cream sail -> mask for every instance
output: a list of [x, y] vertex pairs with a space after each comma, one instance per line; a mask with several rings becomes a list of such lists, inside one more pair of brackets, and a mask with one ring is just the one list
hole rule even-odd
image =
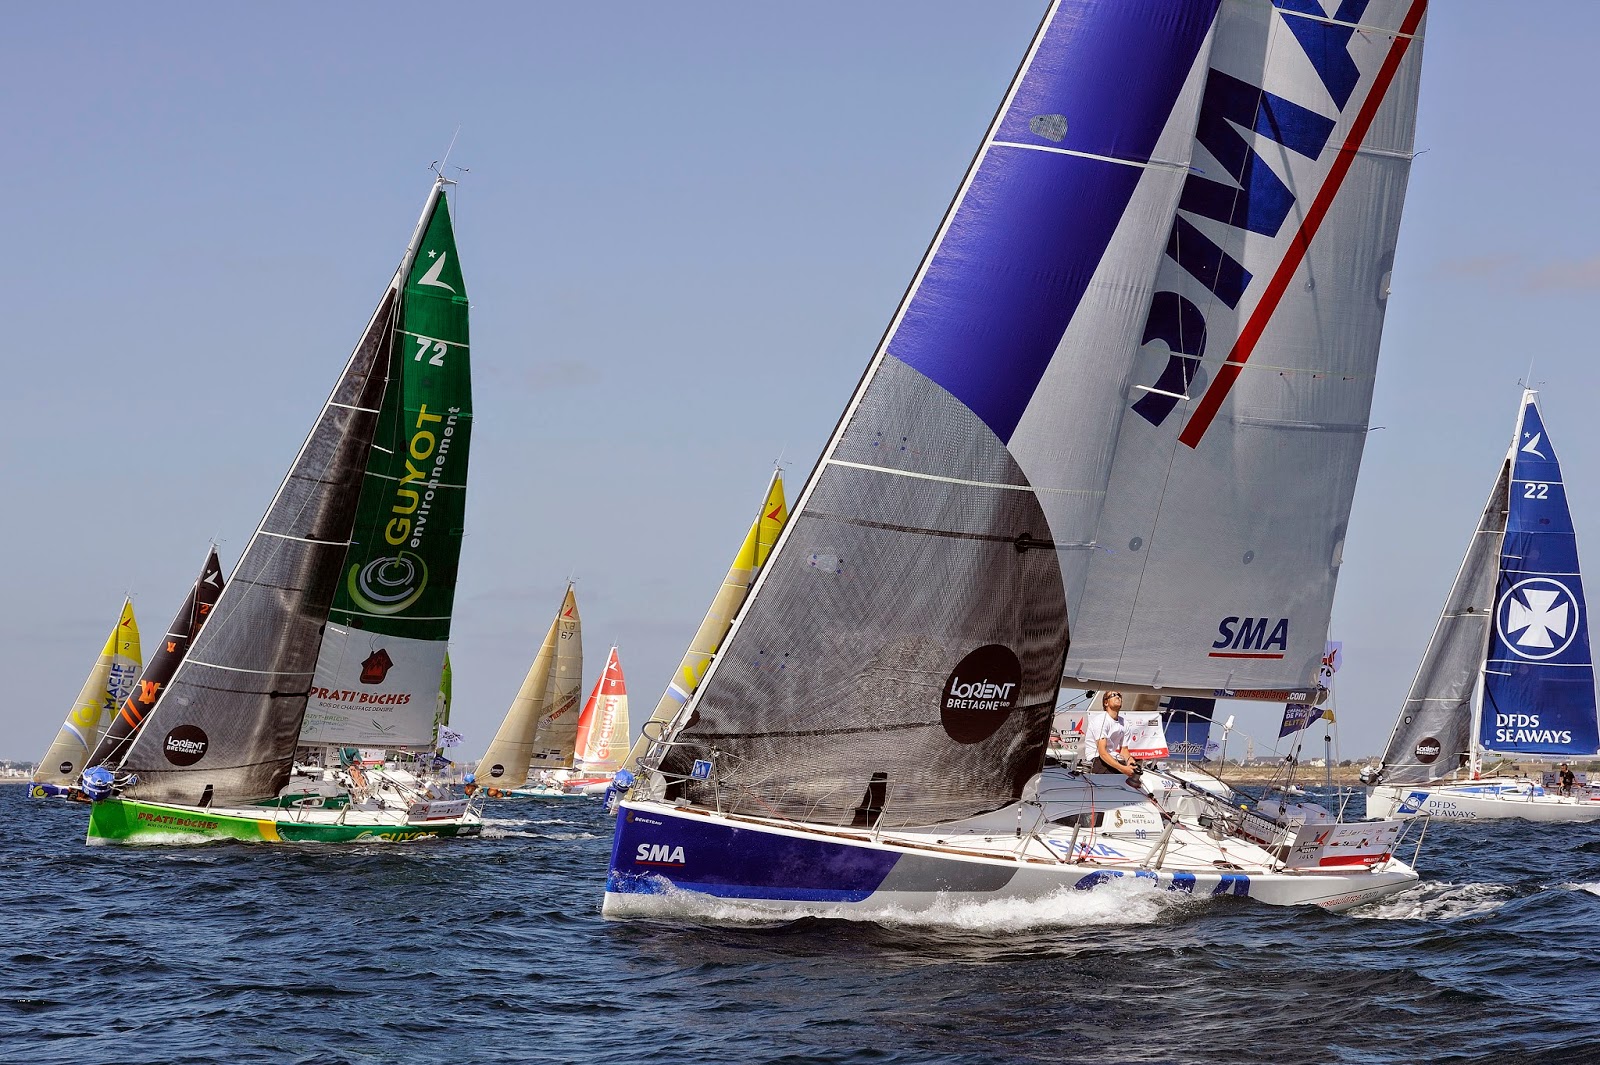
[[477, 787], [488, 789], [491, 795], [522, 788], [539, 781], [539, 775], [572, 767], [578, 727], [577, 707], [581, 685], [581, 623], [573, 586], [569, 584], [557, 613], [520, 688], [474, 774]]

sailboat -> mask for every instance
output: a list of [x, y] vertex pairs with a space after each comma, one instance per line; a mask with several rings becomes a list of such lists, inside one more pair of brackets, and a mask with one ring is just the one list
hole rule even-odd
[[711, 667], [620, 805], [603, 909], [609, 916], [722, 907], [725, 900], [782, 914], [909, 910], [996, 899], [1034, 899], [1126, 877], [1178, 892], [1345, 910], [1415, 884], [1418, 875], [1398, 854], [1402, 822], [1292, 825], [1261, 817], [1152, 769], [1137, 782], [1044, 764], [1060, 688], [1271, 700], [1313, 700], [1371, 396], [1414, 126], [1424, 0], [1372, 0], [1356, 19], [1314, 3], [1231, 0], [1061, 0], [1051, 5], [943, 222]]
[[607, 790], [629, 751], [628, 740], [630, 729], [627, 692], [617, 647], [612, 646], [603, 668], [578, 719], [574, 768], [560, 777], [560, 786], [568, 793], [597, 795]]
[[770, 553], [788, 517], [781, 469], [776, 469], [770, 479], [761, 507], [715, 597], [666, 689], [623, 763], [621, 771], [626, 773], [621, 788], [626, 788], [643, 757], [695, 691], [730, 628], [735, 615], [747, 596], [753, 580]]
[[1575, 787], [1567, 795], [1532, 778], [1484, 770], [1489, 753], [1554, 760], [1594, 757], [1600, 748], [1595, 682], [1575, 534], [1557, 455], [1532, 390], [1524, 390], [1512, 442], [1379, 765], [1367, 770], [1369, 816], [1402, 817], [1422, 814], [1458, 820], [1518, 817], [1538, 821], [1600, 820], [1600, 788]]
[[562, 601], [527, 675], [483, 757], [479, 759], [472, 783], [492, 797], [560, 798], [567, 794], [553, 775], [572, 768], [577, 739], [582, 661], [581, 623], [573, 585], [569, 583]]
[[211, 546], [195, 581], [157, 649], [116, 711], [113, 718], [85, 763], [87, 773], [97, 767], [118, 765], [126, 753], [138, 729], [153, 711], [166, 687], [186, 655], [193, 640], [209, 616], [225, 584], [215, 546]]
[[140, 636], [131, 600], [125, 600], [118, 619], [58, 733], [32, 775], [30, 793], [34, 798], [71, 796], [75, 791], [79, 775], [133, 686], [141, 665]]
[[[453, 579], [453, 574], [430, 573], [417, 546], [423, 505], [451, 532], [449, 495], [460, 493], [443, 458], [464, 420], [446, 407], [398, 411], [384, 400], [391, 375], [402, 361], [406, 372], [449, 374], [452, 363], [465, 356], [465, 335], [422, 333], [414, 304], [431, 299], [440, 283], [461, 295], [442, 176], [435, 183], [404, 255], [362, 337], [205, 623], [160, 699], [119, 760], [83, 778], [93, 803], [88, 833], [90, 841], [167, 838], [334, 842], [477, 834], [482, 822], [474, 803], [427, 788], [375, 788], [354, 765], [337, 780], [290, 779], [293, 757], [316, 682], [325, 629], [358, 630], [427, 597], [433, 579]], [[392, 565], [372, 561], [371, 522], [365, 485], [391, 430], [404, 435], [406, 456], [423, 465], [393, 497], [384, 526]], [[426, 673], [425, 720], [431, 725], [444, 654], [440, 642], [431, 672], [397, 642], [397, 652], [369, 652], [366, 668], [380, 682], [392, 667], [408, 678]], [[347, 697], [317, 696], [332, 704], [370, 707], [369, 721], [408, 714], [406, 692], [375, 702], [368, 696], [378, 686], [358, 676]], [[341, 667], [354, 654], [360, 638], [348, 631], [336, 637]], [[358, 604], [362, 595], [379, 609], [338, 612], [341, 588]]]

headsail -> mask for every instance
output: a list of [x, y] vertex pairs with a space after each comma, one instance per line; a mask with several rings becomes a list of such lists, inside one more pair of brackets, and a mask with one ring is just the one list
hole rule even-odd
[[1484, 748], [1506, 754], [1588, 756], [1600, 751], [1594, 672], [1588, 637], [1586, 609], [1574, 529], [1559, 463], [1532, 391], [1526, 391], [1509, 460], [1511, 467], [1508, 508], [1484, 678], [1478, 743]]
[[745, 599], [756, 575], [766, 560], [788, 518], [781, 469], [772, 474], [762, 506], [711, 605], [669, 684], [630, 752], [622, 768], [633, 770], [653, 741], [657, 739], [698, 686]]
[[462, 536], [471, 415], [467, 300], [442, 181], [436, 184], [419, 225], [421, 237], [401, 291], [394, 344], [387, 352], [390, 382], [362, 486], [353, 544], [344, 565], [323, 643], [301, 739], [301, 743], [382, 746], [430, 746], [434, 741], [437, 697], [450, 628]]
[[[422, 233], [420, 225], [399, 268], [214, 608], [157, 707], [149, 726], [139, 729], [119, 768], [138, 778], [121, 789], [123, 797], [201, 806], [248, 803], [276, 795], [287, 781], [328, 618], [355, 527], [358, 500], [383, 401], [395, 335], [401, 285], [407, 280]], [[430, 720], [439, 674], [429, 677], [427, 705]]]
[[156, 706], [159, 698], [186, 655], [194, 637], [206, 621], [224, 586], [224, 580], [215, 546], [210, 547], [201, 571], [156, 651], [123, 701], [85, 766], [118, 765], [128, 749], [135, 732]]
[[564, 599], [522, 684], [484, 756], [478, 761], [477, 778], [481, 785], [511, 789], [523, 785], [534, 771], [571, 767], [578, 726], [577, 704], [581, 685], [581, 626], [572, 585], [568, 585]]
[[[1228, 0], [1219, 9], [1187, 175], [1143, 326], [1129, 392], [1094, 398], [1122, 410], [1103, 510], [1089, 530], [1096, 547], [1067, 559], [1073, 637], [1065, 671], [1078, 682], [1149, 686], [1198, 694], [1280, 699], [1313, 683], [1324, 646], [1355, 484], [1365, 440], [1393, 256], [1411, 160], [1425, 0], [1345, 2], [1331, 16], [1317, 0], [1275, 0], [1274, 5]], [[1058, 414], [1039, 406], [1040, 422]]]
[[626, 687], [616, 647], [612, 647], [602, 671], [579, 718], [577, 728], [575, 770], [587, 776], [603, 776], [613, 774], [620, 768], [627, 753], [630, 728]]
[[59, 732], [33, 774], [32, 781], [65, 787], [75, 785], [79, 774], [89, 763], [89, 757], [96, 748], [122, 702], [132, 690], [140, 668], [142, 655], [138, 628], [130, 599], [125, 601], [120, 616]]
[[[716, 662], [681, 717], [662, 767], [679, 776], [715, 752], [717, 784], [681, 784], [691, 802], [846, 824], [868, 803], [887, 827], [963, 816], [1013, 800], [1041, 765], [1060, 678], [1198, 690], [1305, 687], [1315, 679], [1367, 410], [1388, 266], [1409, 160], [1424, 0], [1373, 0], [1356, 24], [1307, 0], [1053, 4], [913, 283]], [[1165, 412], [1140, 403], [1159, 392], [1176, 404]], [[1232, 646], [1247, 616], [1250, 648]]]

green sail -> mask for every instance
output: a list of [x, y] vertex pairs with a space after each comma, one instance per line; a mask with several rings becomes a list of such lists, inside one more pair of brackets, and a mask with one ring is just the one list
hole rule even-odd
[[425, 209], [420, 240], [407, 260], [401, 306], [390, 354], [390, 377], [360, 496], [355, 532], [332, 608], [301, 741], [397, 746], [431, 744], [462, 541], [471, 417], [468, 302], [441, 181]]

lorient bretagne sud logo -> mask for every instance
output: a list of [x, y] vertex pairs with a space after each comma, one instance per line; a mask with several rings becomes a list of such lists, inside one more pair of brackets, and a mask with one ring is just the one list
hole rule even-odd
[[347, 590], [353, 600], [362, 610], [379, 615], [397, 614], [417, 601], [426, 588], [428, 577], [427, 565], [419, 555], [409, 551], [401, 551], [393, 556], [384, 556], [350, 567], [347, 580]]
[[1501, 599], [1496, 615], [1497, 629], [1502, 640], [1511, 652], [1522, 658], [1537, 661], [1553, 658], [1567, 649], [1578, 631], [1580, 617], [1577, 599], [1566, 585], [1555, 579], [1541, 576], [1523, 579], [1511, 587]]
[[208, 747], [208, 738], [203, 729], [194, 725], [185, 724], [177, 726], [168, 733], [163, 742], [163, 753], [169, 763], [181, 767], [195, 764], [203, 757]]
[[941, 695], [941, 724], [948, 735], [958, 743], [971, 744], [979, 742], [994, 734], [1018, 702], [1021, 688], [1021, 665], [1015, 653], [1003, 644], [989, 644], [978, 648], [964, 657], [948, 678]]

